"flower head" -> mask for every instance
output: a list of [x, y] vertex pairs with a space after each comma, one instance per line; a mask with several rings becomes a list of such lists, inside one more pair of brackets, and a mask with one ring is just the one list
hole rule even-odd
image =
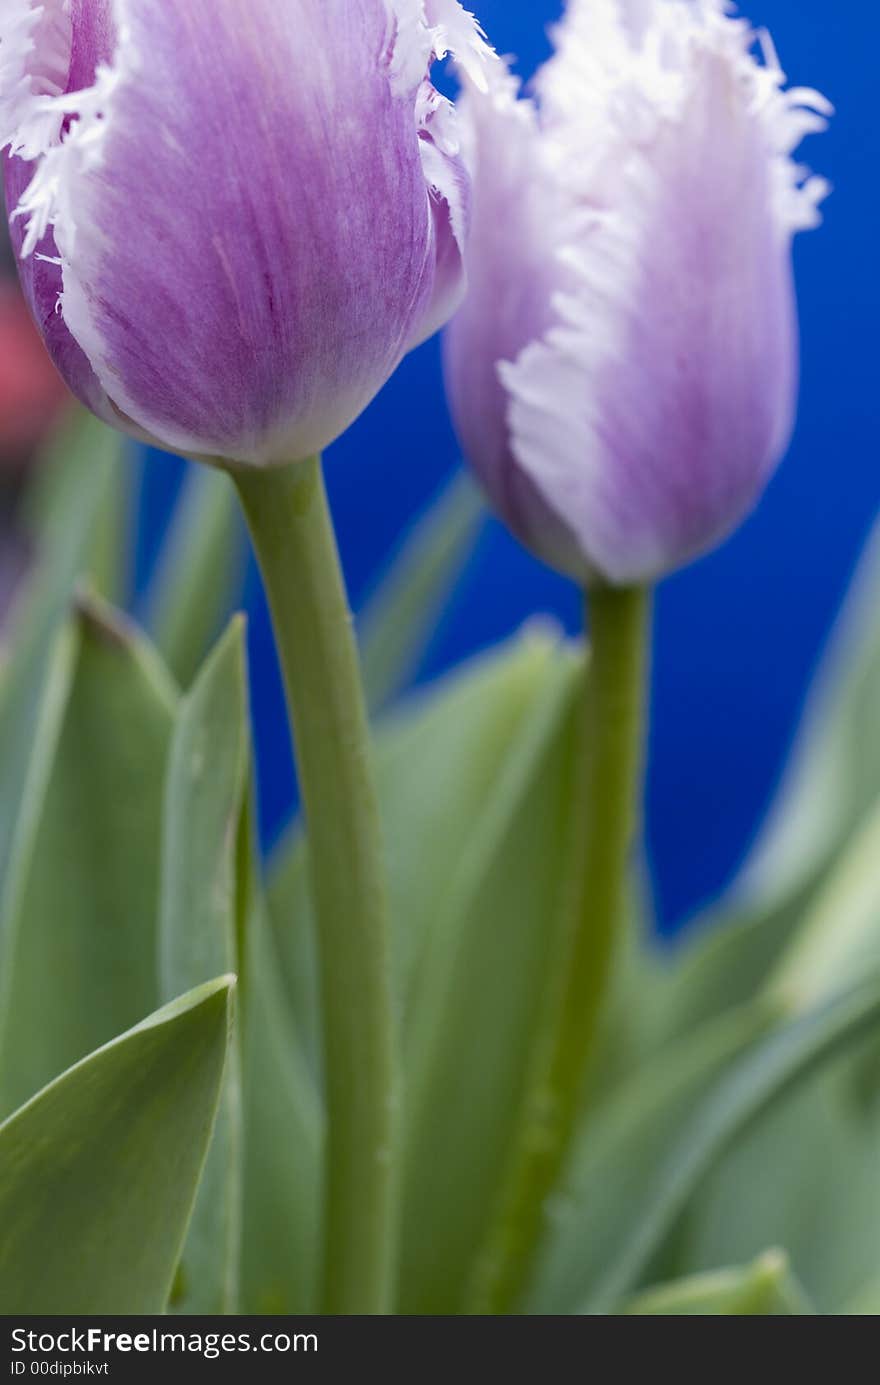
[[0, 24], [0, 147], [4, 148], [7, 203], [23, 286], [50, 351], [73, 391], [99, 415], [174, 450], [241, 463], [268, 464], [301, 458], [325, 447], [366, 406], [410, 347], [441, 325], [460, 299], [469, 187], [458, 149], [453, 109], [433, 90], [428, 73], [435, 58], [454, 48], [476, 77], [491, 55], [475, 22], [455, 0], [91, 0], [4, 0]]
[[772, 44], [718, 0], [572, 0], [556, 33], [556, 52], [536, 80], [534, 99], [522, 99], [512, 77], [494, 81], [488, 94], [470, 87], [462, 104], [477, 188], [469, 253], [470, 291], [448, 334], [446, 357], [450, 400], [465, 449], [499, 511], [521, 538], [559, 568], [618, 584], [652, 580], [713, 546], [750, 510], [787, 446], [795, 414], [798, 333], [790, 268], [793, 233], [815, 225], [827, 186], [792, 159], [803, 136], [823, 128], [831, 107], [816, 91], [788, 90]]

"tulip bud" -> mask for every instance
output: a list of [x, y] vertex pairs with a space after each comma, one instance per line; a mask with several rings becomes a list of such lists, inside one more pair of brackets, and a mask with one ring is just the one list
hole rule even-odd
[[0, 134], [12, 235], [25, 291], [50, 352], [75, 394], [98, 415], [140, 437], [189, 455], [262, 465], [295, 461], [323, 449], [362, 411], [412, 346], [447, 320], [462, 294], [461, 254], [470, 192], [458, 150], [454, 111], [428, 81], [433, 60], [454, 50], [477, 81], [490, 52], [473, 18], [454, 0], [95, 0], [5, 0], [0, 21]]
[[622, 585], [651, 581], [711, 548], [734, 528], [753, 506], [789, 443], [796, 404], [797, 332], [791, 263], [793, 233], [818, 223], [817, 208], [828, 188], [791, 159], [804, 134], [823, 129], [831, 107], [814, 91], [788, 90], [768, 36], [757, 35], [719, 0], [572, 0], [556, 34], [556, 52], [538, 76], [534, 101], [522, 99], [510, 75], [483, 94], [471, 87], [461, 100], [476, 189], [468, 253], [469, 293], [446, 338], [446, 371], [451, 406], [464, 449], [498, 511], [521, 539], [550, 563], [580, 578]]

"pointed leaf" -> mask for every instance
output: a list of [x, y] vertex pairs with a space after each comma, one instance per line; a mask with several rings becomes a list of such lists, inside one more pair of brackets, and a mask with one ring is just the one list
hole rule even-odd
[[630, 1189], [628, 1230], [620, 1246], [603, 1264], [595, 1265], [593, 1284], [586, 1287], [584, 1310], [593, 1313], [605, 1313], [634, 1286], [699, 1185], [742, 1131], [800, 1080], [836, 1054], [847, 1049], [880, 1025], [880, 977], [876, 976], [804, 1017], [781, 1026], [757, 1044], [731, 1067], [687, 1121], [653, 1179], [647, 1194], [634, 1198]]
[[[865, 1281], [880, 1274], [880, 1204], [877, 1197], [877, 1153], [880, 1130], [877, 1109], [861, 1109], [846, 1079], [853, 1060], [845, 1058], [828, 1066], [779, 1100], [735, 1141], [692, 1199], [676, 1240], [677, 1264], [689, 1272], [750, 1258], [768, 1239], [787, 1246], [808, 1293], [820, 1313], [838, 1316]], [[876, 1039], [871, 1046], [876, 1070]]]
[[313, 1073], [309, 1068], [284, 988], [272, 937], [260, 908], [251, 915], [248, 939], [247, 988], [244, 1007], [244, 1197], [241, 1311], [252, 1314], [306, 1314], [316, 1312], [321, 1195], [320, 1162], [323, 1131], [323, 1115]]
[[780, 1251], [768, 1251], [748, 1267], [704, 1274], [651, 1289], [631, 1300], [622, 1311], [624, 1315], [707, 1315], [714, 1316], [737, 1315], [808, 1315], [814, 1312], [791, 1272], [787, 1256]]
[[582, 672], [581, 662], [563, 654], [546, 670], [543, 690], [507, 756], [481, 814], [470, 820], [470, 837], [443, 888], [435, 894], [427, 943], [415, 973], [404, 1050], [404, 1120], [401, 1312], [451, 1314], [461, 1310], [466, 1275], [484, 1241], [520, 1108], [533, 1026], [543, 997], [548, 960], [564, 893], [566, 832], [574, 786], [572, 767], [578, 742], [575, 708]]
[[[156, 938], [162, 779], [176, 696], [166, 673], [132, 625], [95, 599], [81, 600], [76, 613], [77, 662], [57, 751], [39, 808], [37, 829], [14, 904], [5, 918], [7, 1011], [0, 1048], [0, 1110], [7, 1113], [68, 1066], [130, 1026], [157, 1005]], [[43, 733], [33, 744], [36, 759], [49, 748], [51, 737]]]
[[[68, 706], [79, 649], [77, 627], [68, 624], [59, 630], [54, 643], [37, 713], [31, 754], [22, 786], [19, 813], [9, 845], [9, 854], [5, 872], [0, 878], [0, 1113], [5, 1109], [3, 1101], [4, 1073], [9, 1067], [14, 1022], [12, 1013], [16, 998], [16, 957], [20, 944], [27, 887], [31, 874], [49, 784], [55, 764], [62, 727]], [[36, 1081], [33, 1090], [42, 1083]]]
[[545, 1243], [525, 1310], [540, 1315], [576, 1312], [588, 1288], [599, 1279], [628, 1234], [635, 1234], [645, 1210], [658, 1195], [674, 1147], [722, 1076], [768, 1027], [767, 1014], [749, 1009], [720, 1017], [646, 1061], [591, 1114], [576, 1145], [565, 1182], [548, 1210]]
[[0, 1126], [0, 1301], [8, 1315], [156, 1315], [164, 1310], [209, 1140], [221, 1084], [228, 1037], [230, 978], [224, 978], [181, 998], [66, 1072]]
[[26, 517], [35, 548], [35, 564], [24, 595], [17, 605], [11, 630], [0, 649], [0, 880], [5, 879], [33, 748], [50, 654], [58, 631], [67, 615], [77, 578], [89, 568], [91, 542], [118, 463], [120, 443], [117, 435], [87, 415], [76, 414], [72, 425], [60, 434], [55, 453], [50, 459]]
[[[182, 701], [174, 729], [165, 784], [159, 946], [161, 990], [166, 999], [237, 966], [238, 845], [249, 771], [249, 732], [243, 621], [237, 618]], [[174, 1307], [193, 1315], [236, 1312], [241, 1222], [241, 1088], [238, 1053], [232, 1050], [215, 1133], [186, 1246], [181, 1285]]]

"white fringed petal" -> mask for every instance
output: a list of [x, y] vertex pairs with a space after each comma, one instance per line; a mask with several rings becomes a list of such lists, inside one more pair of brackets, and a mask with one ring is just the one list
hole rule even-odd
[[323, 449], [363, 410], [412, 344], [441, 326], [461, 299], [469, 191], [453, 109], [429, 83], [431, 63], [458, 47], [472, 72], [491, 56], [473, 19], [453, 3], [426, 8], [422, 0], [158, 0], [0, 0], [0, 121], [12, 234], [23, 284], [47, 345], [74, 392], [99, 414], [176, 451], [270, 465]]
[[30, 161], [60, 139], [63, 112], [58, 98], [65, 88], [71, 51], [71, 21], [65, 0], [45, 0], [39, 5], [29, 0], [6, 0], [0, 19], [0, 148], [8, 148], [13, 155]]
[[464, 295], [466, 284], [462, 263], [468, 229], [470, 184], [462, 157], [460, 124], [456, 107], [434, 87], [428, 75], [433, 64], [451, 55], [466, 81], [484, 93], [502, 66], [475, 17], [456, 0], [385, 0], [389, 19], [388, 37], [392, 78], [398, 89], [415, 90], [415, 112], [423, 170], [433, 205], [437, 268], [437, 279], [432, 305], [410, 342], [412, 348], [432, 336], [452, 315]]
[[[793, 233], [815, 224], [827, 187], [791, 157], [803, 136], [824, 129], [831, 106], [813, 90], [789, 89], [770, 40], [733, 16], [723, 0], [572, 0], [555, 34], [557, 51], [536, 79], [542, 188], [551, 188], [552, 241], [536, 225], [511, 216], [509, 192], [477, 187], [478, 223], [467, 265], [473, 283], [485, 278], [494, 288], [466, 305], [450, 330], [447, 369], [458, 430], [497, 507], [517, 533], [557, 566], [621, 583], [651, 580], [711, 547], [750, 510], [786, 447], [794, 416], [798, 353], [790, 252]], [[505, 138], [533, 148], [523, 129], [490, 117], [499, 106], [496, 93], [469, 96], [466, 108], [480, 170], [511, 162]], [[492, 351], [507, 407], [499, 412], [477, 361], [483, 351]], [[522, 302], [521, 288], [540, 274], [546, 299]], [[481, 379], [480, 393], [468, 388], [471, 375]]]

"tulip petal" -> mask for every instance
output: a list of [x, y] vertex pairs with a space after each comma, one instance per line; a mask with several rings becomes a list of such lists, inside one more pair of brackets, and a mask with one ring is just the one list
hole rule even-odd
[[618, 192], [613, 212], [601, 213], [570, 258], [578, 288], [555, 305], [563, 321], [501, 372], [512, 401], [509, 415], [513, 452], [551, 506], [575, 525], [581, 545], [604, 576], [615, 583], [642, 582], [697, 555], [732, 529], [750, 509], [788, 442], [794, 415], [797, 352], [788, 240], [776, 220], [771, 170], [759, 125], [737, 99], [734, 72], [706, 49], [678, 121], [663, 122], [638, 169]]
[[[60, 131], [59, 99], [93, 85], [99, 64], [109, 61], [116, 41], [109, 0], [75, 0], [66, 8], [61, 0], [43, 0], [42, 14], [27, 0], [16, 0], [0, 22], [0, 106], [0, 146], [34, 155]], [[27, 255], [23, 253], [28, 230], [25, 218], [13, 215], [9, 231], [25, 297], [54, 362], [76, 396], [102, 418], [112, 422], [116, 415], [80, 345], [74, 339], [58, 307], [62, 289], [62, 273], [53, 231], [47, 228]], [[4, 177], [7, 206], [12, 213], [22, 202], [34, 178], [36, 163], [8, 151], [4, 156]], [[24, 46], [16, 50], [16, 38], [26, 34]]]
[[147, 0], [117, 0], [121, 32], [98, 164], [78, 171], [72, 229], [55, 226], [65, 265], [63, 312], [109, 396], [138, 425], [178, 451], [267, 462], [302, 457], [327, 444], [357, 415], [395, 367], [431, 287], [429, 210], [409, 107], [393, 95], [378, 59], [385, 31], [383, 7], [344, 0], [303, 0], [293, 7], [253, 0], [244, 12], [237, 0], [191, 0], [180, 8]]
[[476, 74], [490, 52], [474, 19], [449, 0], [372, 0], [188, 0], [184, 6], [153, 0], [10, 0], [0, 23], [0, 141], [7, 149], [7, 195], [18, 257], [33, 310], [62, 373], [94, 410], [176, 451], [256, 464], [293, 460], [325, 447], [364, 409], [409, 347], [444, 321], [461, 297], [468, 191], [451, 109], [426, 80], [433, 58], [462, 45], [465, 64]]
[[790, 254], [793, 232], [816, 224], [825, 186], [791, 158], [803, 135], [824, 128], [829, 107], [815, 91], [787, 90], [771, 41], [731, 15], [725, 0], [570, 0], [555, 36], [557, 51], [536, 82], [537, 104], [498, 101], [496, 90], [465, 105], [477, 158], [475, 224], [467, 261], [472, 290], [450, 329], [446, 353], [450, 400], [465, 450], [501, 515], [525, 542], [560, 569], [618, 584], [652, 581], [715, 545], [750, 511], [788, 444], [794, 417], [799, 352]]
[[557, 319], [551, 303], [571, 277], [559, 260], [562, 205], [558, 180], [546, 161], [535, 109], [529, 101], [517, 100], [517, 83], [509, 77], [488, 95], [471, 89], [462, 103], [463, 122], [471, 130], [467, 155], [474, 171], [473, 212], [468, 254], [471, 269], [466, 300], [447, 331], [444, 349], [445, 380], [454, 421], [463, 447], [495, 507], [522, 542], [557, 560], [565, 552], [574, 575], [582, 575], [584, 565], [566, 525], [510, 455], [507, 416], [509, 398], [498, 372], [499, 362], [514, 362], [530, 342], [541, 339]]

